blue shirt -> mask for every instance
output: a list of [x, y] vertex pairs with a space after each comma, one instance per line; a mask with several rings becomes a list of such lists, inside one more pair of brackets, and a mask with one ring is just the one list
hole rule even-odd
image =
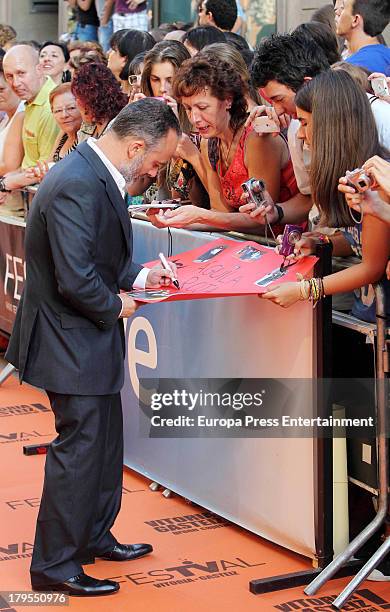
[[378, 72], [385, 74], [386, 76], [390, 76], [390, 48], [380, 44], [375, 45], [370, 45], [363, 47], [357, 52], [346, 59], [346, 61], [357, 66], [361, 66], [371, 71], [371, 73]]
[[237, 10], [237, 16], [242, 18], [245, 22], [246, 20], [246, 16], [244, 11], [240, 3], [240, 0], [236, 0]]

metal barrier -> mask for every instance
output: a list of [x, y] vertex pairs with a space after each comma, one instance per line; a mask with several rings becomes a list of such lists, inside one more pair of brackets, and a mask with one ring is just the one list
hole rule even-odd
[[16, 368], [11, 364], [7, 364], [3, 369], [0, 374], [0, 387], [16, 370]]
[[[351, 567], [357, 563], [350, 560], [353, 556], [363, 545], [383, 524], [389, 511], [389, 499], [388, 495], [389, 477], [388, 444], [386, 426], [386, 408], [387, 404], [385, 379], [390, 367], [386, 344], [390, 342], [386, 327], [386, 313], [384, 289], [378, 284], [375, 289], [377, 309], [377, 325], [366, 324], [348, 315], [333, 312], [333, 321], [360, 333], [364, 333], [372, 339], [377, 338], [376, 355], [377, 360], [376, 383], [376, 404], [378, 428], [377, 433], [377, 438], [379, 473], [379, 485], [378, 508], [376, 517], [349, 545], [344, 552], [339, 555], [323, 569], [305, 589], [305, 593], [310, 596], [315, 594], [327, 581], [337, 575], [351, 575]], [[364, 580], [390, 551], [390, 536], [356, 575], [333, 603], [334, 609], [341, 609]], [[16, 369], [9, 363], [0, 374], [0, 386]], [[259, 584], [253, 584], [251, 590], [254, 594], [276, 589], [265, 588]], [[29, 188], [24, 191], [27, 213], [30, 199], [36, 190]], [[305, 581], [305, 576], [295, 576], [296, 584], [307, 584], [307, 573]], [[280, 580], [277, 589], [288, 588], [292, 585], [290, 576], [290, 583]], [[325, 551], [321, 561], [327, 563], [329, 551]], [[262, 238], [256, 240], [255, 236], [244, 237], [264, 243], [266, 239]], [[326, 356], [322, 354], [322, 359], [327, 363]], [[256, 583], [261, 581], [252, 581]]]
[[[385, 379], [389, 369], [387, 349], [386, 309], [384, 289], [378, 284], [375, 288], [376, 297], [377, 335], [376, 358], [377, 356], [376, 389], [377, 437], [378, 458], [379, 488], [378, 507], [376, 516], [349, 545], [344, 552], [337, 556], [304, 590], [305, 594], [312, 596], [348, 562], [353, 556], [384, 523], [389, 509], [388, 489], [389, 485], [389, 470], [386, 407], [387, 401]], [[341, 609], [360, 585], [390, 551], [390, 538], [387, 538], [382, 545], [353, 578], [333, 603], [334, 609]]]

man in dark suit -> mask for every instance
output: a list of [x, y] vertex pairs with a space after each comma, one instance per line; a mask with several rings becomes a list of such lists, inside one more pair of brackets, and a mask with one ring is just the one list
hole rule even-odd
[[136, 304], [128, 295], [119, 295], [120, 289], [166, 286], [171, 282], [172, 273], [157, 266], [150, 270], [132, 263], [131, 226], [124, 199], [125, 185], [146, 175], [155, 177], [159, 169], [175, 152], [180, 132], [176, 117], [167, 105], [155, 99], [148, 98], [125, 107], [116, 118], [105, 135], [98, 141], [91, 139], [54, 167], [44, 180], [33, 202], [26, 229], [26, 282], [6, 357], [20, 371], [20, 378], [47, 391], [54, 414], [57, 436], [48, 449], [42, 498], [38, 517], [31, 569], [32, 589], [61, 591], [73, 595], [103, 595], [117, 591], [120, 584], [107, 580], [97, 580], [83, 573], [81, 564], [92, 563], [95, 557], [119, 561], [133, 559], [151, 552], [153, 548], [148, 544], [120, 545], [110, 531], [120, 508], [122, 487], [123, 455], [123, 439], [120, 391], [123, 383], [124, 337], [122, 318], [134, 315]]

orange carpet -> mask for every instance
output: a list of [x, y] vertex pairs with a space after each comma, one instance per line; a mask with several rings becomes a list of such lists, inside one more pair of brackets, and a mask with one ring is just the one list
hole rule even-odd
[[[122, 584], [119, 593], [108, 597], [92, 599], [71, 598], [67, 609], [85, 611], [118, 611], [207, 612], [252, 611], [256, 610], [288, 612], [298, 610], [306, 612], [331, 610], [332, 597], [338, 594], [347, 579], [333, 581], [314, 598], [304, 596], [302, 587], [259, 596], [250, 595], [248, 583], [252, 579], [299, 571], [311, 567], [308, 561], [245, 531], [176, 496], [167, 499], [148, 488], [149, 482], [137, 474], [125, 469], [122, 508], [113, 531], [120, 542], [151, 542], [156, 552], [138, 561], [120, 563], [100, 561], [85, 567], [85, 572], [99, 578], [114, 578]], [[24, 456], [22, 445], [49, 442], [54, 436], [53, 417], [44, 394], [26, 385], [20, 386], [15, 378], [10, 378], [0, 390], [0, 455], [1, 477], [0, 504], [0, 591], [30, 591], [29, 567], [43, 478], [44, 456]], [[390, 609], [390, 584], [366, 582], [344, 609], [369, 612]], [[10, 610], [0, 595], [0, 610]], [[13, 610], [27, 610], [24, 606], [15, 605]], [[44, 606], [49, 610], [62, 609], [54, 606]], [[33, 610], [43, 609], [37, 606], [28, 606]]]

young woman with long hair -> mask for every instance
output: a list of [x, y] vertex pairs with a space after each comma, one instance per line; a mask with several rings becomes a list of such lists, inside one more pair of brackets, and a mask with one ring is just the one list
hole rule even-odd
[[191, 125], [188, 120], [185, 110], [178, 104], [172, 93], [172, 85], [176, 72], [185, 61], [190, 58], [189, 52], [181, 42], [177, 41], [161, 41], [150, 50], [145, 57], [141, 80], [141, 91], [144, 96], [149, 97], [158, 97], [163, 98], [172, 109], [178, 117], [183, 131], [189, 133], [191, 129]]
[[[360, 295], [355, 294], [353, 313], [359, 318], [370, 321], [375, 320], [375, 308], [373, 291], [365, 288], [383, 277], [390, 250], [390, 227], [380, 219], [365, 213], [361, 220], [352, 214], [343, 194], [338, 189], [340, 177], [344, 177], [348, 171], [361, 168], [368, 159], [376, 155], [388, 157], [389, 153], [383, 150], [379, 142], [377, 129], [367, 96], [359, 84], [346, 72], [329, 70], [317, 76], [299, 90], [296, 97], [297, 115], [301, 123], [299, 135], [311, 150], [311, 191], [315, 202], [321, 214], [321, 225], [340, 229], [330, 240], [333, 245], [333, 254], [344, 256], [355, 254], [361, 259], [360, 263], [328, 276], [317, 282], [320, 294], [329, 295], [351, 291], [359, 291]], [[318, 287], [311, 288], [308, 281], [303, 280], [274, 287], [262, 296], [286, 308], [298, 301], [317, 294]], [[322, 235], [304, 235], [302, 240], [296, 244], [295, 255], [299, 257], [314, 253], [317, 240], [324, 240]], [[386, 280], [388, 294], [390, 298], [389, 286]]]
[[[190, 135], [192, 126], [182, 105], [178, 103], [173, 93], [173, 82], [176, 74], [183, 62], [190, 58], [189, 52], [181, 42], [169, 40], [158, 43], [146, 54], [141, 79], [141, 93], [134, 96], [135, 101], [143, 96], [161, 98], [170, 106], [178, 118], [182, 130], [185, 134]], [[168, 164], [166, 169], [160, 174], [158, 182], [159, 198], [172, 197], [190, 201], [197, 205], [202, 206], [208, 205], [208, 197], [190, 162], [179, 155]]]

